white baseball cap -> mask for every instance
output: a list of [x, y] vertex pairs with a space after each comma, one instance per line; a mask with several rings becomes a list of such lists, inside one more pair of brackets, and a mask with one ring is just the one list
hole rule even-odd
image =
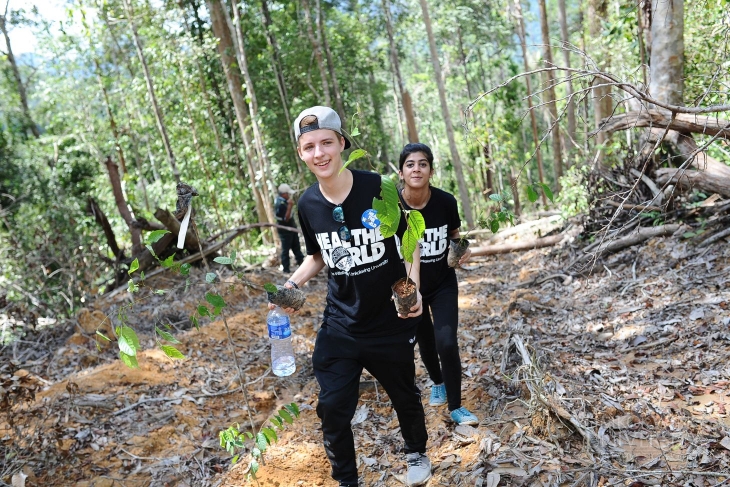
[[281, 194], [287, 193], [290, 194], [294, 194], [295, 192], [288, 184], [284, 183], [278, 186], [278, 193]]
[[[331, 107], [315, 106], [301, 112], [294, 123], [295, 140], [298, 140], [302, 134], [319, 129], [327, 129], [335, 131], [345, 139], [345, 150], [351, 147], [350, 141], [343, 135], [341, 120], [338, 114]], [[312, 116], [316, 117], [316, 121], [309, 125], [302, 127], [300, 125], [303, 119], [308, 116]]]

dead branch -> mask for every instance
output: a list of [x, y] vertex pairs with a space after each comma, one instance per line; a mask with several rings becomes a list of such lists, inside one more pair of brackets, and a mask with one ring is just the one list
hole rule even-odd
[[139, 253], [142, 248], [141, 234], [141, 230], [135, 226], [135, 219], [128, 207], [123, 192], [118, 168], [117, 164], [112, 161], [111, 157], [107, 156], [105, 163], [108, 171], [110, 183], [116, 204], [119, 212], [129, 228], [133, 247], [132, 254]]
[[604, 241], [594, 252], [586, 253], [572, 263], [570, 267], [574, 264], [583, 263], [591, 259], [596, 259], [603, 255], [617, 251], [637, 244], [654, 237], [671, 235], [680, 230], [683, 226], [679, 224], [670, 224], [653, 227], [639, 227], [629, 235], [615, 240]]
[[634, 209], [642, 211], [662, 211], [661, 207], [653, 205], [646, 205], [636, 204], [622, 203], [611, 200], [606, 200], [606, 203], [612, 206], [629, 210]]
[[[158, 208], [154, 213], [156, 217], [176, 238], [180, 231], [180, 223], [174, 215], [169, 210]], [[201, 246], [205, 248], [209, 243], [203, 240], [199, 241], [198, 238], [190, 225], [186, 231], [184, 247], [191, 252], [198, 252]]]
[[519, 251], [545, 247], [555, 245], [562, 241], [565, 235], [563, 234], [523, 241], [512, 244], [491, 245], [489, 246], [472, 249], [471, 256], [481, 256], [501, 254], [515, 251]]
[[640, 127], [665, 128], [679, 132], [704, 134], [730, 140], [730, 121], [719, 119], [715, 117], [702, 116], [694, 114], [678, 113], [673, 119], [670, 113], [654, 110], [644, 110], [640, 111], [633, 111], [603, 119], [598, 129], [588, 135], [592, 136], [601, 131], [612, 133], [617, 131]]
[[685, 170], [674, 168], [660, 168], [655, 171], [655, 175], [657, 182], [663, 185], [670, 184], [675, 184], [687, 189], [696, 188], [701, 189], [720, 194], [726, 197], [730, 197], [730, 180], [709, 172], [700, 170]]

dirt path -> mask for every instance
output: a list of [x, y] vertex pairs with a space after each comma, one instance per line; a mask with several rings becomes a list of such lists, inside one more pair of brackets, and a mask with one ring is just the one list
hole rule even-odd
[[[678, 239], [664, 237], [602, 260], [594, 274], [582, 278], [563, 275], [569, 249], [548, 249], [476, 259], [459, 274], [464, 403], [483, 420], [477, 428], [457, 427], [446, 418], [445, 409], [426, 406], [430, 456], [436, 468], [430, 486], [556, 485], [727, 485], [730, 468], [730, 309], [730, 249], [725, 242], [699, 251]], [[7, 401], [0, 416], [0, 486], [22, 467], [28, 475], [25, 486], [247, 486], [247, 457], [230, 469], [230, 456], [218, 446], [218, 431], [237, 421], [244, 429], [248, 422], [222, 320], [177, 334], [186, 360], [173, 362], [154, 348], [140, 355], [140, 369], [129, 370], [118, 362], [112, 349], [97, 351], [91, 339], [80, 333], [65, 336], [60, 344], [5, 350], [0, 371], [0, 386]], [[258, 474], [260, 486], [332, 486], [315, 411], [317, 388], [309, 362], [323, 305], [324, 278], [306, 288], [309, 298], [302, 314], [293, 320], [298, 371], [290, 378], [274, 378], [268, 371], [268, 349], [264, 323], [266, 311], [262, 294], [234, 288], [227, 294], [228, 322], [247, 376], [253, 418], [258, 428], [286, 403], [296, 402], [302, 414], [267, 452]], [[383, 391], [365, 377], [354, 426], [362, 478], [366, 486], [398, 486], [405, 467], [398, 424]], [[154, 321], [160, 317], [181, 327], [204, 291], [194, 289], [151, 301], [127, 317], [150, 349]], [[529, 364], [506, 344], [517, 335], [528, 345]], [[127, 303], [122, 295], [103, 310], [115, 316]], [[245, 277], [258, 284], [282, 277], [259, 272]], [[429, 390], [424, 368], [417, 360], [420, 387]]]

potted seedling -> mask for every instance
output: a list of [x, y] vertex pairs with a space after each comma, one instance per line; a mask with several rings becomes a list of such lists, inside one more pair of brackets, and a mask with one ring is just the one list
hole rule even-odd
[[289, 288], [271, 283], [267, 283], [263, 286], [267, 293], [268, 301], [283, 309], [290, 308], [294, 309], [296, 311], [300, 309], [306, 301], [306, 297], [305, 293], [297, 288]]
[[[399, 226], [401, 217], [405, 216], [407, 226], [399, 249], [405, 261], [411, 263], [413, 262], [413, 254], [425, 231], [425, 222], [420, 212], [416, 210], [406, 210], [401, 203], [396, 186], [391, 179], [385, 176], [381, 176], [381, 198], [373, 198], [373, 207], [377, 212], [380, 223], [380, 232], [384, 238], [394, 236]], [[415, 282], [410, 278], [410, 271], [407, 276], [398, 280], [392, 285], [393, 297], [398, 313], [405, 316], [410, 313], [412, 308], [417, 302], [417, 287]]]

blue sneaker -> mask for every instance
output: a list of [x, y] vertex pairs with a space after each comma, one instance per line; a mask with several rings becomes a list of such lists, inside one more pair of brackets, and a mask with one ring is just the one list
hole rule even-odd
[[446, 395], [445, 385], [443, 384], [434, 384], [431, 388], [431, 392], [430, 396], [429, 405], [433, 406], [445, 404], [447, 400]]
[[476, 425], [480, 423], [477, 417], [467, 409], [463, 407], [458, 408], [458, 409], [451, 411], [450, 416], [453, 421], [460, 425]]

